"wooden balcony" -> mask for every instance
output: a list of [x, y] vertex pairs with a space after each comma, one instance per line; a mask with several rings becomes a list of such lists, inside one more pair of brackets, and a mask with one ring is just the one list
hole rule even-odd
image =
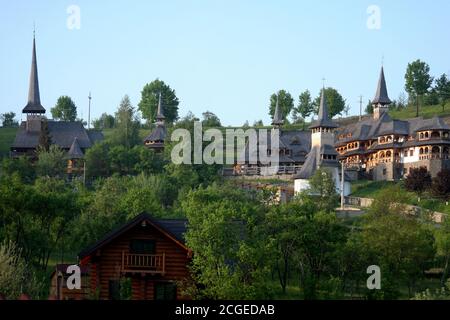
[[164, 275], [165, 271], [165, 253], [159, 254], [133, 254], [122, 251], [122, 264], [121, 273], [134, 273], [155, 274], [159, 274]]

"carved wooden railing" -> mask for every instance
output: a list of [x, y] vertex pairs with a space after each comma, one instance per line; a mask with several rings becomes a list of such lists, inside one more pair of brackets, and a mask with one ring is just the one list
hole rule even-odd
[[133, 254], [122, 251], [122, 267], [121, 269], [123, 273], [136, 272], [142, 273], [159, 274], [165, 274], [165, 253], [159, 254]]

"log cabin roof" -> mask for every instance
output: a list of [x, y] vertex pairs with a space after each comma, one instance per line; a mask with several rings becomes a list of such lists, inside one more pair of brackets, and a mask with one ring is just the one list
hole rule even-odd
[[185, 242], [184, 235], [187, 230], [187, 219], [156, 219], [146, 213], [141, 213], [130, 221], [109, 233], [101, 239], [91, 246], [79, 253], [79, 260], [86, 258], [112, 241], [137, 225], [145, 221], [154, 227], [170, 239], [186, 250], [190, 250], [186, 247]]

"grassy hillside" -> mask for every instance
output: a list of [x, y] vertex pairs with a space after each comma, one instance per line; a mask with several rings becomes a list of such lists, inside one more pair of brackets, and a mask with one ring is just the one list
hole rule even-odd
[[[442, 111], [442, 105], [426, 106], [419, 108], [419, 116], [426, 118], [431, 118], [434, 116], [444, 116], [450, 118], [450, 103], [447, 104]], [[410, 106], [402, 110], [396, 111], [389, 111], [390, 116], [395, 119], [405, 119], [412, 118], [416, 117], [416, 106]]]
[[[376, 198], [380, 193], [382, 191], [396, 184], [402, 185], [403, 182], [377, 181], [360, 180], [351, 182], [352, 190], [352, 196], [358, 197], [369, 198]], [[438, 199], [434, 198], [430, 192], [426, 192], [422, 195], [420, 203], [418, 200], [418, 197], [415, 193], [408, 191], [402, 186], [402, 191], [406, 196], [407, 200], [407, 204], [412, 205], [418, 206], [426, 209], [443, 213], [450, 214], [450, 204], [448, 205], [442, 199]]]
[[6, 128], [0, 127], [0, 158], [6, 156], [8, 156], [10, 148], [14, 140], [16, 134], [17, 128]]

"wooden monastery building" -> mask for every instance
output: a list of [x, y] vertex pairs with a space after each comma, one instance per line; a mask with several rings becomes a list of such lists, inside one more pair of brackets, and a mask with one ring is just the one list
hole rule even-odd
[[21, 112], [26, 115], [26, 121], [22, 121], [19, 127], [14, 141], [10, 149], [10, 155], [14, 158], [21, 156], [36, 157], [36, 150], [39, 145], [39, 139], [43, 131], [47, 129], [52, 144], [56, 145], [67, 152], [68, 166], [68, 173], [71, 174], [80, 169], [79, 163], [84, 156], [84, 152], [96, 142], [103, 139], [102, 133], [94, 130], [86, 130], [81, 121], [58, 121], [50, 120], [45, 117], [46, 110], [41, 104], [39, 87], [35, 39], [33, 36], [32, 60], [29, 85], [28, 102]]
[[[232, 174], [237, 175], [260, 175], [265, 176], [285, 174], [291, 175], [296, 179], [308, 180], [317, 168], [323, 165], [334, 167], [339, 166], [339, 162], [344, 162], [347, 180], [354, 180], [360, 177], [376, 180], [396, 180], [404, 178], [409, 172], [411, 168], [425, 167], [434, 178], [441, 169], [450, 168], [450, 127], [442, 118], [437, 116], [431, 119], [425, 119], [420, 117], [404, 120], [392, 119], [388, 113], [388, 108], [391, 103], [388, 93], [383, 67], [382, 66], [375, 96], [372, 101], [373, 107], [373, 117], [344, 126], [339, 126], [329, 118], [325, 100], [322, 94], [318, 118], [309, 128], [310, 132], [282, 129], [283, 120], [277, 104], [272, 124], [274, 129], [280, 129], [279, 148], [280, 162], [278, 166], [269, 168], [260, 163], [252, 164], [248, 161], [249, 147], [248, 143], [246, 146], [245, 163], [236, 165]], [[273, 136], [269, 131], [267, 148], [269, 153], [271, 140]]]
[[388, 107], [391, 102], [388, 95], [384, 72], [382, 67], [375, 96], [372, 102], [374, 110], [373, 118], [362, 121], [337, 129], [335, 145], [340, 160], [345, 162], [346, 167], [364, 173], [368, 178], [376, 180], [397, 180], [406, 176], [411, 168], [425, 167], [434, 178], [441, 169], [450, 168], [449, 152], [450, 148], [450, 126], [441, 118], [437, 116], [431, 119], [425, 119], [421, 117], [405, 120], [394, 120], [388, 114]]

